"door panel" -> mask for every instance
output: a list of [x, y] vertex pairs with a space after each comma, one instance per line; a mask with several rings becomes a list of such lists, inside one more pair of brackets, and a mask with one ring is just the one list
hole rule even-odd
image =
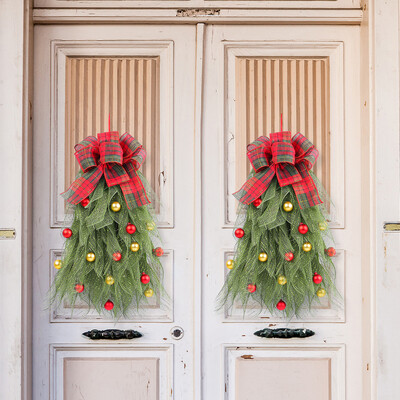
[[[34, 347], [33, 364], [34, 399], [56, 400], [81, 398], [102, 399], [108, 392], [121, 399], [135, 387], [135, 393], [142, 399], [190, 398], [193, 394], [193, 330], [192, 326], [193, 290], [193, 228], [188, 222], [193, 220], [193, 191], [186, 183], [194, 180], [193, 157], [185, 149], [193, 149], [195, 52], [195, 27], [191, 26], [109, 26], [49, 26], [35, 26], [34, 161], [34, 296], [33, 337]], [[48, 289], [56, 271], [52, 266], [54, 259], [62, 254], [64, 240], [61, 233], [65, 218], [69, 220], [72, 216], [64, 214], [65, 203], [60, 196], [78, 169], [72, 155], [73, 145], [84, 137], [107, 130], [109, 113], [112, 129], [130, 133], [143, 144], [148, 154], [143, 171], [160, 198], [162, 206], [156, 209], [165, 250], [162, 260], [165, 271], [165, 286], [169, 296], [157, 298], [132, 319], [121, 319], [116, 323], [87, 309], [85, 305], [78, 304], [73, 316], [69, 304], [65, 302], [58, 307], [48, 305]], [[81, 335], [88, 329], [135, 329], [144, 334], [142, 338], [120, 343], [104, 341], [94, 343]], [[176, 342], [169, 333], [176, 324], [184, 329], [183, 338]]]
[[[203, 245], [204, 249], [203, 288], [203, 345], [204, 399], [210, 399], [218, 393], [219, 398], [235, 399], [294, 398], [294, 392], [307, 398], [327, 398], [332, 400], [363, 399], [362, 391], [361, 256], [361, 182], [363, 177], [360, 165], [359, 31], [357, 27], [301, 26], [211, 26], [206, 30], [205, 59], [203, 142], [203, 206], [207, 211], [203, 219]], [[245, 145], [258, 136], [279, 130], [280, 113], [283, 113], [283, 129], [291, 128], [293, 134], [300, 131], [315, 143], [321, 154], [315, 169], [330, 192], [333, 205], [330, 210], [330, 223], [339, 253], [334, 260], [337, 271], [337, 285], [343, 297], [341, 308], [327, 302], [313, 309], [304, 319], [287, 322], [266, 312], [260, 312], [258, 305], [252, 304], [245, 316], [240, 304], [215, 312], [215, 301], [227, 272], [225, 262], [233, 253], [235, 242], [232, 232], [236, 216], [237, 203], [232, 194], [243, 183], [249, 168]], [[312, 338], [284, 340], [258, 338], [252, 334], [261, 327], [307, 327], [317, 332]], [[308, 397], [310, 392], [301, 382], [311, 376], [325, 383], [323, 392]], [[282, 385], [274, 378], [277, 371], [269, 372], [272, 365], [283, 374], [288, 384]]]
[[[266, 393], [272, 398], [312, 398], [314, 386], [302, 385], [305, 379], [315, 381], [315, 398], [362, 400], [361, 362], [362, 358], [361, 283], [361, 186], [363, 178], [360, 166], [359, 75], [359, 31], [358, 27], [310, 26], [201, 26], [196, 37], [196, 27], [183, 25], [53, 26], [35, 27], [34, 175], [34, 399], [75, 399], [79, 389], [86, 397], [100, 399], [110, 388], [101, 389], [107, 376], [118, 387], [112, 392], [116, 398], [122, 398], [136, 387], [143, 399], [167, 399], [185, 400], [194, 398], [194, 382], [202, 382], [203, 399], [239, 400], [265, 398]], [[215, 300], [226, 276], [225, 260], [232, 255], [235, 243], [232, 233], [236, 216], [236, 202], [231, 194], [240, 186], [249, 170], [245, 148], [255, 137], [279, 129], [280, 112], [284, 116], [284, 127], [308, 135], [321, 152], [315, 169], [331, 195], [330, 222], [336, 241], [337, 285], [343, 297], [342, 308], [327, 302], [313, 309], [307, 318], [287, 323], [260, 310], [255, 303], [244, 317], [240, 304], [217, 312]], [[130, 132], [142, 142], [149, 154], [143, 170], [162, 200], [157, 212], [166, 251], [162, 260], [169, 299], [157, 299], [133, 319], [114, 322], [89, 311], [82, 305], [72, 317], [69, 304], [46, 308], [47, 291], [55, 273], [52, 263], [62, 252], [63, 240], [60, 233], [64, 222], [64, 203], [59, 195], [77, 171], [71, 152], [74, 143], [84, 137], [106, 129], [109, 112], [113, 129]], [[307, 327], [317, 332], [314, 337], [289, 341], [260, 339], [252, 335], [257, 329], [271, 326]], [[138, 329], [145, 336], [135, 341], [93, 343], [80, 335], [87, 329]], [[201, 281], [194, 272], [200, 241], [197, 233], [202, 230]], [[183, 327], [183, 337], [175, 342], [169, 333], [176, 326]], [[201, 200], [197, 197], [201, 175]], [[113, 369], [108, 376], [102, 373], [108, 368]], [[202, 123], [201, 139], [196, 136]], [[201, 362], [203, 371], [194, 370]]]

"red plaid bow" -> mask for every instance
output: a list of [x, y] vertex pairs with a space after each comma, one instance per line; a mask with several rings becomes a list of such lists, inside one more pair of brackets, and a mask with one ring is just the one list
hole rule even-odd
[[78, 204], [90, 194], [93, 192], [103, 174], [108, 186], [120, 185], [128, 208], [132, 208], [145, 205], [150, 203], [142, 182], [137, 172], [146, 157], [146, 153], [141, 144], [130, 135], [126, 133], [119, 138], [118, 132], [106, 132], [97, 134], [97, 138], [93, 136], [89, 136], [75, 146], [75, 155], [82, 170], [82, 175], [73, 182], [67, 191], [62, 194], [65, 199], [72, 204]]
[[318, 151], [310, 141], [299, 132], [291, 139], [291, 132], [280, 132], [270, 134], [270, 138], [264, 136], [260, 137], [248, 146], [248, 150], [247, 155], [253, 167], [255, 174], [245, 182], [241, 189], [233, 194], [239, 201], [245, 204], [249, 204], [262, 195], [266, 191], [275, 175], [280, 186], [292, 185], [301, 209], [317, 205], [322, 203], [314, 182], [309, 173], [319, 155]]

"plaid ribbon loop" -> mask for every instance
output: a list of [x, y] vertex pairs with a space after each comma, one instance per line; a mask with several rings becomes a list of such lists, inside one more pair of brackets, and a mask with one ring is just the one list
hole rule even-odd
[[103, 175], [108, 186], [120, 185], [128, 208], [133, 208], [145, 205], [150, 203], [146, 193], [145, 189], [137, 171], [145, 160], [146, 153], [141, 144], [130, 135], [126, 133], [120, 137], [118, 132], [105, 132], [97, 135], [97, 138], [93, 136], [89, 136], [75, 146], [75, 156], [79, 164], [82, 171], [81, 175], [73, 182], [67, 191], [62, 194], [67, 201], [72, 204], [78, 204], [92, 193]]
[[240, 190], [233, 194], [240, 202], [248, 205], [261, 196], [268, 188], [274, 176], [276, 176], [280, 187], [292, 185], [301, 209], [317, 205], [322, 203], [314, 182], [309, 172], [315, 163], [318, 157], [318, 151], [310, 141], [298, 132], [292, 139], [290, 132], [280, 132], [270, 134], [270, 138], [263, 136], [248, 145], [247, 152], [248, 157], [254, 170], [254, 174], [245, 183]]

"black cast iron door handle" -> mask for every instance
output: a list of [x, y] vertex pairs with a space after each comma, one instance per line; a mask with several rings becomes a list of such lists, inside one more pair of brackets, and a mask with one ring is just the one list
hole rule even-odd
[[284, 339], [295, 338], [303, 338], [312, 336], [316, 333], [309, 329], [294, 329], [282, 328], [272, 329], [266, 328], [255, 332], [254, 335], [261, 337], [268, 338], [280, 338]]
[[133, 339], [142, 337], [142, 334], [140, 332], [133, 330], [123, 330], [113, 329], [101, 330], [93, 329], [82, 334], [92, 340], [98, 340], [103, 339], [112, 340], [129, 339]]

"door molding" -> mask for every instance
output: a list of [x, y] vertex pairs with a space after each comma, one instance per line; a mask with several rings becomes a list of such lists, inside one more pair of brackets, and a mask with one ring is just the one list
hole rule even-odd
[[[363, 12], [361, 8], [339, 9], [259, 9], [253, 8], [239, 9], [234, 8], [228, 9], [221, 8], [226, 6], [226, 2], [212, 4], [212, 10], [219, 11], [208, 14], [196, 9], [183, 9], [188, 12], [182, 12], [182, 3], [169, 4], [169, 7], [177, 7], [171, 9], [159, 8], [161, 2], [147, 2], [147, 8], [153, 3], [153, 8], [136, 10], [126, 8], [122, 9], [68, 8], [61, 9], [39, 8], [34, 10], [33, 17], [34, 24], [50, 24], [71, 23], [75, 24], [98, 23], [149, 23], [196, 24], [200, 23], [215, 24], [235, 23], [240, 24], [315, 24], [360, 25], [363, 20]], [[273, 7], [278, 7], [278, 2], [274, 2]], [[296, 7], [300, 7], [300, 2], [296, 2]]]

